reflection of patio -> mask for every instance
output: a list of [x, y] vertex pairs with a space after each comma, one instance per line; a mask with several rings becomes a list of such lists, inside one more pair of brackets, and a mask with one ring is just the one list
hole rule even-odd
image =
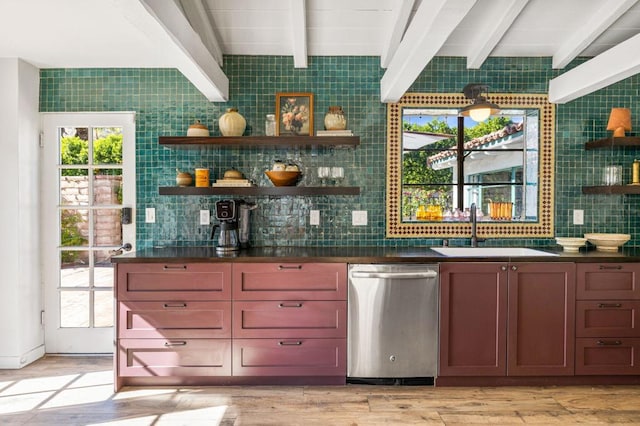
[[[91, 269], [87, 266], [85, 267], [62, 268], [60, 274], [60, 284], [65, 290], [60, 292], [60, 315], [61, 327], [89, 327], [90, 307], [89, 274]], [[94, 267], [94, 286], [105, 290], [94, 290], [94, 327], [113, 327], [113, 286], [114, 280], [113, 276], [114, 270], [111, 266]]]

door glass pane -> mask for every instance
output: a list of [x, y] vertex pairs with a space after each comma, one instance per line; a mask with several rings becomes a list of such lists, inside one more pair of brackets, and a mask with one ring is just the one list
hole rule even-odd
[[89, 297], [90, 293], [87, 291], [64, 291], [60, 293], [60, 310], [61, 314], [60, 323], [60, 327], [88, 327], [90, 318]]
[[64, 127], [60, 129], [60, 165], [84, 165], [88, 164], [88, 152], [89, 147], [88, 140], [88, 135], [89, 129], [85, 127], [81, 128], [71, 127]]
[[60, 287], [88, 287], [90, 280], [89, 251], [62, 250], [60, 256]]
[[101, 170], [96, 170], [96, 172], [108, 172], [112, 174], [98, 174], [93, 177], [93, 205], [122, 205], [122, 170], [107, 169]]
[[94, 327], [109, 327], [113, 326], [114, 307], [113, 294], [111, 291], [97, 291], [93, 293], [94, 295]]
[[113, 287], [114, 279], [114, 270], [113, 265], [110, 260], [111, 256], [110, 251], [100, 251], [96, 250], [94, 253], [94, 287]]
[[61, 228], [60, 243], [64, 247], [79, 246], [86, 246], [89, 244], [88, 237], [89, 233], [88, 228], [88, 219], [89, 211], [84, 209], [62, 209], [60, 212], [60, 230]]
[[60, 170], [60, 205], [82, 206], [90, 204], [89, 203], [88, 169], [85, 168], [81, 169], [64, 169]]
[[[94, 133], [93, 138], [93, 154], [94, 164], [122, 164], [122, 140], [123, 142], [122, 128], [102, 127], [97, 127], [93, 129]], [[104, 174], [109, 174], [108, 172]]]
[[120, 246], [122, 241], [121, 218], [121, 209], [96, 209], [93, 213], [94, 224], [93, 229], [94, 234], [93, 236], [94, 246]]

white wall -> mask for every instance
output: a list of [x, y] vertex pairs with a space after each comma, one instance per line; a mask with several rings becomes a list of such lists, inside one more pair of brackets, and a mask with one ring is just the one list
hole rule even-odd
[[13, 59], [0, 59], [0, 142], [0, 168], [2, 175], [0, 182], [0, 192], [2, 201], [0, 205], [0, 325], [0, 368], [19, 368], [44, 355], [44, 338], [40, 312], [43, 308], [43, 295], [41, 283], [41, 267], [39, 247], [39, 133], [40, 121], [38, 108], [39, 90], [39, 70], [26, 62]]

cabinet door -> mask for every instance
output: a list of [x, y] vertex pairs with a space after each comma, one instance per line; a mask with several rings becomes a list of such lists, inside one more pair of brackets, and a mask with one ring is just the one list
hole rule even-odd
[[231, 339], [119, 339], [118, 344], [118, 376], [146, 376], [150, 377], [161, 376], [231, 376]]
[[231, 290], [231, 263], [201, 263], [187, 264], [138, 263], [134, 264], [116, 264], [117, 270], [117, 300], [153, 300], [157, 301], [172, 300], [230, 300]]
[[234, 263], [233, 267], [233, 300], [346, 300], [347, 288], [347, 264], [335, 263]]
[[640, 301], [580, 301], [576, 302], [576, 337], [640, 337], [640, 324], [638, 324], [638, 320], [640, 313]]
[[507, 309], [507, 263], [451, 263], [440, 263], [440, 325], [439, 376], [504, 376], [506, 372], [506, 331]]
[[233, 376], [341, 376], [346, 382], [346, 339], [233, 339]]
[[346, 338], [347, 329], [346, 318], [346, 301], [268, 301], [264, 302], [248, 301], [233, 301], [233, 338], [289, 338], [304, 337], [327, 338]]
[[634, 263], [582, 263], [577, 265], [577, 287], [576, 296], [577, 300], [623, 300], [640, 299], [640, 264]]
[[574, 375], [575, 325], [575, 265], [571, 263], [511, 263], [509, 269], [509, 299], [507, 375], [519, 376], [542, 375]]
[[118, 337], [123, 338], [227, 338], [231, 338], [231, 301], [222, 301], [196, 302], [192, 301], [160, 302], [143, 302], [123, 301], [118, 304]]
[[576, 346], [576, 375], [636, 375], [640, 374], [640, 338], [578, 338]]

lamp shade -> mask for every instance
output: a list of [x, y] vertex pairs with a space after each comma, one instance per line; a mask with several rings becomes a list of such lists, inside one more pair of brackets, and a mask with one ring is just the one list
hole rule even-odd
[[626, 108], [612, 108], [607, 126], [607, 130], [614, 130], [613, 137], [625, 137], [625, 131], [629, 131], [632, 129], [631, 124], [631, 113], [630, 109]]
[[471, 117], [474, 121], [479, 122], [485, 121], [489, 116], [500, 112], [499, 106], [488, 101], [486, 94], [488, 91], [488, 86], [484, 84], [474, 83], [470, 83], [463, 88], [463, 92], [466, 98], [471, 99], [472, 103], [469, 105], [461, 109], [459, 114], [462, 116], [466, 116]]

